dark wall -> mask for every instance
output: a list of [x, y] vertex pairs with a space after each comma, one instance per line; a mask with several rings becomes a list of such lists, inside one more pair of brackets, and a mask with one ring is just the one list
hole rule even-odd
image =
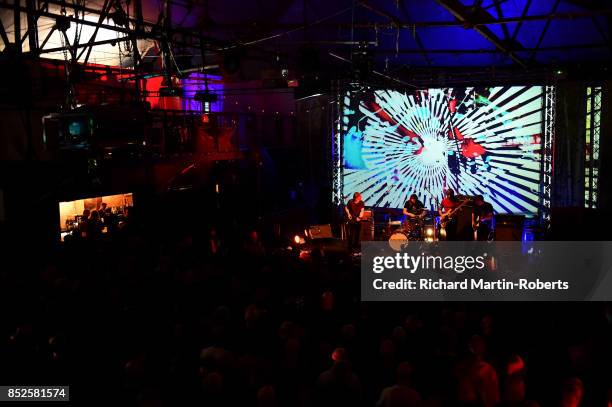
[[322, 223], [328, 223], [331, 219], [332, 210], [331, 201], [331, 140], [332, 124], [330, 99], [329, 95], [318, 95], [296, 101], [296, 109], [298, 122], [297, 129], [300, 169], [308, 185], [309, 205], [315, 209], [317, 220]]

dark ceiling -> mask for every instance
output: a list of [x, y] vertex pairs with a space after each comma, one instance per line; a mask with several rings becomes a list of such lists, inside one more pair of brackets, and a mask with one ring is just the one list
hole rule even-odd
[[182, 23], [206, 30], [212, 37], [272, 51], [289, 52], [309, 43], [325, 54], [330, 52], [348, 58], [358, 42], [366, 42], [375, 59], [376, 67], [380, 69], [401, 65], [420, 66], [476, 66], [509, 65], [526, 66], [564, 64], [579, 61], [583, 62], [606, 61], [612, 57], [610, 21], [612, 2], [601, 0], [576, 1], [560, 0], [376, 0], [358, 1], [336, 0], [314, 0], [230, 1], [212, 0], [205, 4], [196, 4], [189, 12], [183, 11]]
[[[135, 34], [132, 26], [116, 27], [123, 31], [116, 36], [123, 41], [140, 41], [141, 52], [148, 63], [139, 69], [142, 74], [159, 71], [162, 64], [155, 62], [162, 53], [165, 43], [169, 43], [173, 61], [167, 60], [165, 66], [176, 65], [178, 74], [185, 69], [197, 70], [204, 66], [219, 66], [225, 75], [232, 69], [242, 72], [241, 76], [266, 77], [266, 71], [280, 71], [287, 67], [298, 79], [308, 75], [332, 77], [376, 71], [379, 77], [385, 76], [409, 81], [426, 72], [447, 75], [463, 71], [473, 75], [481, 71], [533, 72], [537, 70], [585, 72], [591, 70], [605, 70], [612, 56], [612, 0], [259, 0], [142, 0], [145, 28]], [[114, 36], [106, 42], [107, 65], [134, 66], [130, 54], [112, 62], [123, 48], [109, 45]], [[108, 0], [89, 0], [84, 2], [94, 22]], [[9, 35], [12, 23], [10, 6], [0, 6], [2, 21]], [[110, 0], [115, 8], [134, 9], [138, 1]], [[56, 8], [65, 3], [58, 0], [43, 0]], [[163, 15], [170, 13], [171, 28], [164, 23]], [[108, 14], [100, 18], [113, 31]], [[200, 46], [206, 46], [206, 61], [202, 62]], [[64, 58], [61, 48], [55, 48], [55, 57]], [[53, 26], [52, 16], [46, 16], [45, 26]], [[48, 47], [39, 54], [51, 55]]]

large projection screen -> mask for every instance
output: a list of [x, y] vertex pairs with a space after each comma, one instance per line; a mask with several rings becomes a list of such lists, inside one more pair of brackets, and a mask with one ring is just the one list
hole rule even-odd
[[496, 213], [515, 213], [536, 215], [541, 206], [542, 146], [544, 87], [540, 86], [477, 87], [424, 89], [407, 92], [387, 90], [348, 92], [344, 95], [342, 117], [342, 176], [343, 194], [345, 198], [361, 191], [366, 205], [374, 207], [401, 208], [410, 194], [416, 193], [428, 208], [436, 208], [445, 188], [451, 187], [460, 195], [483, 195], [493, 206]]

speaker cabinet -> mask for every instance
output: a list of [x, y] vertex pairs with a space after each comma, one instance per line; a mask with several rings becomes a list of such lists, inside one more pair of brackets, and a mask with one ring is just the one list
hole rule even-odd
[[322, 225], [314, 225], [309, 227], [308, 230], [309, 237], [312, 239], [320, 239], [331, 238], [333, 237], [332, 233], [331, 224], [324, 224]]
[[472, 225], [472, 219], [473, 207], [469, 204], [457, 210], [455, 216], [457, 224], [456, 235], [457, 240], [467, 240], [465, 241], [473, 240], [474, 235]]
[[499, 214], [495, 216], [495, 240], [500, 241], [521, 241], [522, 239], [525, 220], [525, 216], [523, 215]]
[[364, 241], [370, 241], [374, 240], [374, 224], [373, 219], [369, 219], [371, 220], [362, 221], [361, 224], [361, 240]]

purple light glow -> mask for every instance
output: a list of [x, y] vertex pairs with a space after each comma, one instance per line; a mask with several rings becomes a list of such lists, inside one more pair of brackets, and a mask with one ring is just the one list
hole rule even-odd
[[[201, 73], [191, 73], [186, 79], [181, 79], [181, 83], [184, 90], [184, 97], [182, 100], [182, 104], [183, 110], [190, 111], [195, 111], [204, 112], [203, 104], [193, 99], [196, 91], [205, 90], [205, 75]], [[218, 97], [217, 101], [210, 104], [210, 112], [219, 112], [223, 111], [223, 102], [221, 93], [224, 87], [223, 85], [221, 76], [208, 74], [208, 88], [211, 93], [216, 93]]]

